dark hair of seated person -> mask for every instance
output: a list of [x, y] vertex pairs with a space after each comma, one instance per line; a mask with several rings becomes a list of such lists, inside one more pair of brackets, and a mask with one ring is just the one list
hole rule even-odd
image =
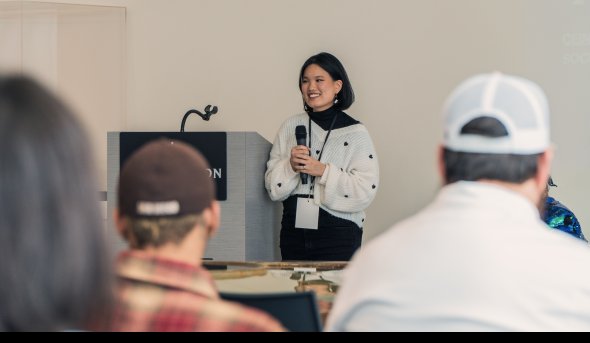
[[77, 119], [59, 99], [34, 80], [20, 76], [0, 76], [0, 276], [0, 331], [39, 331], [84, 330], [86, 323], [99, 319], [106, 314], [112, 298], [111, 260], [108, 251], [98, 195], [98, 186], [88, 136]]
[[[484, 179], [501, 181], [519, 184], [534, 176], [537, 170], [537, 166], [539, 154], [528, 155], [473, 153], [453, 151], [445, 148], [443, 153], [445, 167], [446, 183], [448, 184], [460, 181], [476, 181]], [[494, 118], [482, 116], [469, 121], [461, 130], [461, 135], [476, 135], [495, 138], [509, 135], [506, 128], [501, 122]]]

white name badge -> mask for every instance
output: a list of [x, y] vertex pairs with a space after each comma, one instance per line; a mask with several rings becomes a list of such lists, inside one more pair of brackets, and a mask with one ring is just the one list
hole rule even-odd
[[311, 229], [316, 230], [318, 229], [319, 215], [319, 206], [315, 204], [314, 200], [309, 198], [297, 198], [297, 207], [296, 214], [295, 227], [301, 229]]

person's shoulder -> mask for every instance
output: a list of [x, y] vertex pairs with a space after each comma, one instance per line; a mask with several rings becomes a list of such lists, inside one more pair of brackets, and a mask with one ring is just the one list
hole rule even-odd
[[554, 218], [559, 217], [564, 217], [562, 218], [568, 217], [575, 222], [577, 222], [577, 219], [574, 213], [566, 206], [557, 200], [549, 196], [546, 201], [545, 216], [545, 222], [551, 226], [551, 222]]
[[547, 206], [551, 208], [559, 208], [569, 211], [567, 212], [572, 212], [569, 208], [562, 203], [556, 199], [552, 197], [547, 197], [546, 202], [546, 206]]
[[340, 111], [339, 114], [339, 118], [337, 122], [337, 129], [342, 131], [355, 132], [366, 132], [368, 135], [368, 131], [365, 125], [346, 112]]
[[586, 241], [581, 234], [579, 235], [569, 227], [561, 222], [556, 217], [555, 221], [559, 222], [557, 225], [551, 226], [551, 223], [546, 223], [540, 222], [539, 225], [540, 230], [535, 230], [535, 234], [539, 242], [548, 243], [552, 246], [552, 251], [551, 255], [553, 260], [558, 261], [556, 260], [570, 261], [570, 265], [576, 268], [590, 263], [590, 250]]
[[286, 119], [285, 120], [283, 123], [285, 124], [292, 123], [303, 124], [303, 123], [307, 124], [308, 123], [308, 119], [309, 117], [307, 113], [297, 113], [299, 114], [292, 115]]
[[[366, 243], [364, 243], [357, 257], [357, 264], [368, 265], [372, 265], [379, 261], [391, 261], [392, 257], [401, 253], [404, 242], [408, 234], [412, 234], [415, 229], [423, 231], [419, 218], [423, 210], [411, 216], [407, 217], [392, 225], [387, 229]], [[400, 262], [396, 260], [395, 263]]]
[[346, 127], [354, 125], [361, 124], [362, 126], [362, 123], [354, 118], [350, 115], [345, 112], [341, 111], [339, 114], [340, 117], [339, 122], [342, 127]]
[[364, 137], [365, 138], [370, 138], [370, 135], [368, 130], [365, 125], [359, 122], [357, 122], [357, 123], [337, 129], [334, 130], [334, 134], [341, 135], [347, 135], [358, 138]]
[[291, 116], [284, 120], [282, 124], [281, 123], [280, 131], [283, 131], [288, 130], [290, 135], [292, 133], [294, 129], [297, 125], [303, 125], [308, 126], [308, 120], [309, 116], [305, 113], [300, 113]]

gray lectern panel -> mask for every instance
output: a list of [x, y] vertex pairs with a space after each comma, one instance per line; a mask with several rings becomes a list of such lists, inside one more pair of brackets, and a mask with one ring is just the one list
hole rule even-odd
[[[221, 209], [221, 224], [216, 236], [210, 241], [204, 256], [216, 260], [241, 261], [273, 261], [280, 260], [280, 253], [278, 243], [280, 226], [281, 204], [272, 202], [269, 198], [264, 187], [264, 175], [271, 144], [258, 134], [253, 132], [227, 132], [227, 170], [222, 172], [227, 172], [227, 201], [220, 201]], [[116, 207], [116, 190], [118, 177], [120, 169], [119, 164], [119, 132], [109, 132], [107, 136], [108, 141], [107, 182], [107, 207], [108, 215], [111, 219], [113, 211]], [[122, 250], [126, 245], [117, 235], [112, 218], [108, 226], [116, 252]]]
[[208, 247], [204, 256], [215, 260], [238, 261], [246, 261], [245, 230], [245, 221], [246, 217], [244, 200], [245, 196], [245, 186], [248, 178], [245, 174], [246, 153], [245, 134], [240, 132], [227, 134], [227, 200], [220, 202], [221, 206], [221, 225], [215, 237], [209, 241]]
[[[264, 177], [266, 169], [266, 162], [269, 156], [272, 145], [266, 139], [255, 133], [245, 133], [246, 137], [246, 163], [245, 174], [250, 176], [249, 181], [246, 186], [245, 202], [246, 210], [246, 256], [247, 260], [252, 260], [269, 261], [280, 260], [280, 252], [277, 248], [279, 245], [280, 223], [282, 208], [281, 204], [271, 201], [265, 188], [265, 182]], [[273, 246], [275, 249], [268, 249]], [[259, 162], [264, 160], [264, 164]]]

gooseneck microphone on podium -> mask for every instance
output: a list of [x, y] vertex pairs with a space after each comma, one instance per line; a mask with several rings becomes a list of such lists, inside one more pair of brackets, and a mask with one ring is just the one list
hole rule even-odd
[[[306, 139], [307, 141], [307, 136], [306, 127], [303, 125], [298, 125], [295, 130], [295, 133], [297, 145], [302, 145], [306, 146], [307, 144]], [[302, 173], [300, 173], [301, 183], [303, 184], [307, 184], [308, 182], [308, 174]]]
[[193, 109], [187, 111], [183, 117], [181, 124], [180, 132], [185, 132], [184, 129], [186, 121], [189, 115], [194, 113], [199, 115], [203, 120], [208, 121], [209, 121], [210, 117], [218, 112], [218, 108], [217, 106], [207, 105], [204, 110], [205, 114], [197, 110]]

